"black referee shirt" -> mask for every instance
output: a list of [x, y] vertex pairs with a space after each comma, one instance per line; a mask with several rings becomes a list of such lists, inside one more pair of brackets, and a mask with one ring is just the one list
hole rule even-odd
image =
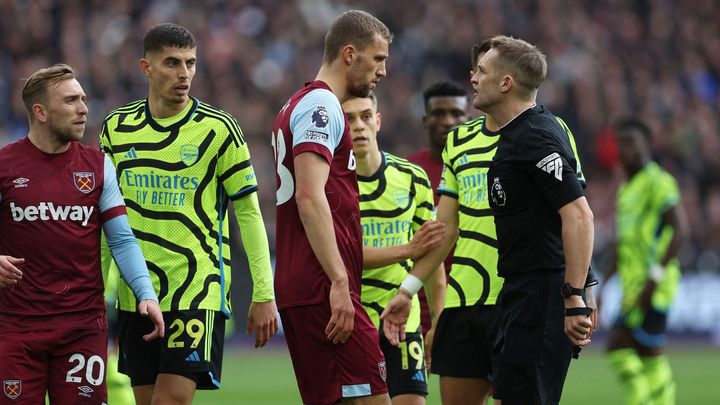
[[494, 213], [499, 249], [498, 274], [503, 277], [534, 271], [563, 271], [565, 266], [562, 246], [561, 219], [558, 213], [560, 208], [584, 195], [583, 186], [576, 175], [577, 163], [569, 138], [552, 113], [542, 106], [536, 106], [524, 112], [502, 128], [499, 144], [488, 173], [488, 189], [490, 193], [490, 205]]

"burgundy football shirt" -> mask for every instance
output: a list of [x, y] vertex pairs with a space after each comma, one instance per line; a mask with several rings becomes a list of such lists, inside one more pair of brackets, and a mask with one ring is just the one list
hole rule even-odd
[[295, 198], [295, 171], [303, 169], [294, 167], [294, 157], [301, 153], [315, 153], [327, 160], [330, 166], [330, 172], [325, 191], [330, 206], [334, 231], [339, 251], [348, 273], [350, 293], [359, 294], [362, 268], [362, 237], [359, 213], [359, 196], [354, 158], [348, 124], [338, 99], [324, 82], [313, 81], [293, 95], [278, 113], [273, 128], [273, 142], [276, 164], [277, 204], [276, 229], [276, 263], [275, 280], [276, 298], [279, 309], [322, 302], [328, 298], [330, 282], [312, 249], [302, 224]]
[[22, 266], [23, 278], [14, 287], [0, 288], [0, 323], [3, 329], [25, 329], [41, 325], [44, 329], [61, 328], [83, 328], [78, 322], [97, 322], [98, 313], [104, 313], [103, 284], [100, 263], [100, 235], [102, 222], [126, 213], [122, 199], [103, 197], [105, 158], [103, 153], [73, 141], [66, 152], [55, 154], [44, 153], [25, 138], [0, 149], [0, 254], [26, 259]]

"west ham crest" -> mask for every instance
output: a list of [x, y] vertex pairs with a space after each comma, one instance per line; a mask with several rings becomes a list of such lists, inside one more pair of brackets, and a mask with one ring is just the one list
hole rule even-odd
[[93, 172], [74, 172], [73, 175], [75, 185], [78, 190], [86, 194], [91, 192], [95, 187], [95, 178]]
[[386, 381], [387, 373], [386, 365], [386, 361], [383, 360], [383, 361], [378, 362], [378, 366], [380, 375], [383, 381]]
[[7, 397], [14, 400], [19, 397], [22, 391], [22, 380], [4, 380], [3, 383], [4, 392]]

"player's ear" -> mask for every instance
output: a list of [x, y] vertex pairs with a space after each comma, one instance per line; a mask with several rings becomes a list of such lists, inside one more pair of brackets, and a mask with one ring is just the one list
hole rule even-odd
[[381, 127], [381, 121], [382, 123], [381, 114], [382, 113], [378, 112], [376, 114], [376, 122], [377, 130], [379, 131]]
[[43, 123], [47, 122], [47, 113], [44, 106], [38, 103], [34, 103], [32, 107], [32, 111], [36, 121]]
[[356, 50], [354, 45], [350, 44], [347, 45], [343, 47], [341, 52], [343, 61], [346, 65], [351, 65], [353, 61], [356, 57]]
[[139, 62], [140, 72], [147, 76], [149, 75], [149, 71], [150, 63], [145, 58], [141, 58]]

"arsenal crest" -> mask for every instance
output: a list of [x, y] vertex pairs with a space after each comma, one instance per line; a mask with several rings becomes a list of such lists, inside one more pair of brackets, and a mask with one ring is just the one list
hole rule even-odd
[[191, 145], [187, 144], [181, 146], [180, 155], [182, 162], [188, 167], [193, 165], [197, 161], [199, 154], [199, 148], [195, 145]]
[[74, 172], [73, 175], [74, 183], [77, 189], [82, 192], [86, 194], [91, 192], [95, 187], [95, 178], [93, 172]]
[[7, 397], [11, 399], [15, 399], [19, 397], [22, 391], [22, 380], [4, 380], [3, 383], [4, 392]]
[[383, 381], [386, 381], [387, 373], [386, 365], [386, 361], [383, 360], [383, 361], [378, 362], [378, 366], [380, 375]]

